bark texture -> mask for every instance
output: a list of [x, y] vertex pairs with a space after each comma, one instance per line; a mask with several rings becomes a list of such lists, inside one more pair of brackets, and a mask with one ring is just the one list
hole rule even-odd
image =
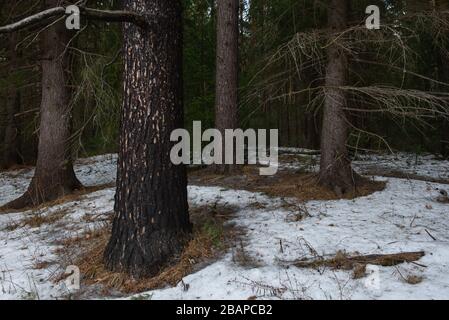
[[[7, 204], [7, 208], [17, 209], [40, 204], [46, 201], [50, 201], [69, 193], [81, 186], [74, 173], [68, 141], [71, 133], [71, 112], [70, 105], [71, 91], [68, 84], [69, 80], [68, 67], [69, 56], [67, 52], [66, 47], [70, 39], [70, 34], [63, 21], [51, 26], [42, 33], [42, 51], [44, 55], [42, 59], [42, 95], [40, 115], [38, 154], [35, 172], [28, 189], [23, 196]], [[46, 7], [59, 5], [60, 0], [46, 0]]]
[[182, 165], [178, 166], [173, 165], [170, 159], [170, 151], [174, 143], [170, 142], [171, 131], [183, 127], [182, 52], [182, 12], [180, 0], [123, 0], [124, 9], [150, 15], [155, 20], [151, 27], [143, 29], [129, 24], [124, 24], [124, 98], [121, 118], [120, 141], [114, 218], [111, 237], [104, 254], [105, 264], [111, 270], [128, 273], [137, 278], [152, 276], [158, 273], [161, 267], [182, 251], [185, 242], [190, 238], [191, 226], [188, 213], [186, 168]]
[[[344, 109], [347, 102], [345, 92], [340, 88], [347, 84], [348, 64], [348, 60], [344, 51], [336, 43], [331, 43], [327, 50], [327, 59], [325, 99], [323, 117], [321, 144], [320, 183], [334, 190], [337, 196], [353, 190], [355, 184], [354, 173], [351, 168], [351, 165], [346, 144], [348, 137], [348, 124]], [[331, 0], [328, 12], [328, 22], [330, 29], [330, 42], [334, 41], [333, 36], [340, 31], [346, 29], [348, 16], [349, 6], [348, 0]]]
[[[238, 58], [239, 36], [239, 0], [221, 0], [217, 2], [217, 41], [216, 64], [216, 90], [215, 113], [215, 127], [222, 132], [223, 138], [225, 129], [235, 129], [238, 125]], [[226, 173], [234, 169], [235, 166], [226, 165], [217, 165], [217, 170], [222, 173]]]

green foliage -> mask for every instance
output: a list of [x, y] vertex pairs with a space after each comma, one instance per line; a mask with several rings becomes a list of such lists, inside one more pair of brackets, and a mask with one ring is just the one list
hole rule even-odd
[[216, 23], [214, 2], [209, 0], [184, 0], [184, 91], [185, 113], [185, 121], [187, 128], [190, 128], [193, 120], [202, 120], [204, 128], [208, 128], [213, 127], [214, 123], [215, 81], [215, 57], [216, 47], [215, 43], [216, 35], [215, 27]]
[[[241, 0], [240, 20], [239, 116], [241, 128], [280, 128], [281, 145], [305, 146], [307, 133], [311, 128], [306, 122], [311, 116], [315, 118], [315, 130], [319, 133], [322, 102], [323, 80], [326, 64], [327, 1], [303, 0]], [[423, 16], [406, 20], [405, 15], [428, 11], [429, 1], [413, 1], [351, 0], [351, 22], [355, 25], [364, 23], [366, 5], [376, 4], [380, 6], [382, 23], [393, 23], [409, 49], [405, 52], [394, 41], [394, 35], [382, 42], [382, 32], [386, 33], [385, 29], [368, 33], [361, 31], [350, 33], [345, 41], [352, 42], [350, 84], [355, 87], [387, 86], [400, 89], [447, 93], [449, 85], [448, 50], [449, 27], [438, 20]], [[117, 151], [122, 93], [121, 29], [119, 24], [89, 21], [87, 26], [72, 41], [73, 62], [71, 66], [73, 93], [73, 136], [71, 140], [73, 150], [83, 156]], [[201, 120], [203, 129], [214, 127], [216, 36], [216, 0], [184, 0], [184, 89], [185, 125], [190, 130], [193, 120]], [[368, 149], [386, 149], [386, 141], [393, 149], [436, 152], [443, 150], [442, 141], [448, 141], [449, 137], [445, 134], [449, 125], [436, 115], [428, 119], [426, 125], [419, 121], [383, 113], [357, 112], [350, 111], [348, 116], [354, 126], [349, 143], [353, 148]], [[19, 118], [22, 149], [32, 150], [36, 140], [38, 113], [28, 111], [39, 108], [39, 75], [36, 56], [37, 39], [31, 44], [29, 39], [19, 46], [24, 54], [22, 65], [36, 64], [35, 68], [23, 68], [7, 73], [6, 48], [0, 48], [0, 134], [4, 128], [5, 114], [4, 104], [9, 86], [22, 87], [36, 81], [31, 90], [23, 89], [26, 93], [33, 91], [33, 97], [24, 96], [22, 110], [26, 115]], [[349, 105], [351, 109], [377, 108], [380, 104], [350, 93]], [[119, 9], [119, 0], [89, 1], [91, 7], [107, 9]], [[9, 13], [4, 6], [0, 12], [0, 24], [4, 24]], [[297, 65], [309, 60], [311, 65], [298, 72]], [[437, 6], [449, 6], [449, 0], [437, 0]], [[30, 3], [25, 1], [15, 9], [22, 10]], [[22, 42], [30, 35], [22, 32], [19, 37]], [[303, 55], [294, 53], [299, 47]], [[418, 106], [421, 102], [411, 101]]]
[[212, 239], [211, 240], [214, 246], [220, 248], [223, 244], [223, 236], [224, 232], [222, 223], [213, 219], [207, 219], [202, 226], [202, 231], [206, 234], [208, 239]]

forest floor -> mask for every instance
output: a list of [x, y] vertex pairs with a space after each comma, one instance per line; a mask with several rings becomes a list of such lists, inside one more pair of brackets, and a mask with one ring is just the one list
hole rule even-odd
[[[371, 189], [365, 189], [347, 199], [338, 199], [318, 188], [309, 188], [312, 175], [317, 169], [320, 156], [299, 154], [301, 150], [283, 148], [279, 174], [261, 181], [248, 167], [237, 176], [225, 178], [211, 175], [205, 171], [191, 171], [189, 178], [189, 201], [196, 230], [195, 239], [177, 263], [169, 271], [171, 278], [164, 274], [139, 286], [103, 271], [96, 264], [108, 232], [113, 207], [116, 155], [106, 155], [77, 160], [76, 174], [90, 192], [82, 192], [39, 208], [22, 212], [7, 212], [0, 214], [0, 299], [57, 299], [80, 298], [169, 299], [447, 299], [449, 295], [449, 205], [437, 202], [438, 189], [449, 189], [449, 163], [430, 155], [417, 156], [403, 153], [395, 155], [369, 154], [357, 156], [354, 166], [358, 172], [368, 174], [373, 183]], [[417, 261], [390, 266], [367, 265], [361, 272], [317, 263], [308, 268], [295, 266], [300, 259], [313, 259], [317, 261], [344, 256], [397, 253], [422, 251], [426, 254]], [[23, 194], [33, 174], [33, 167], [0, 173], [0, 206]], [[82, 272], [89, 271], [79, 292], [69, 292], [62, 276], [68, 264], [77, 264]], [[127, 289], [119, 291], [112, 288]]]

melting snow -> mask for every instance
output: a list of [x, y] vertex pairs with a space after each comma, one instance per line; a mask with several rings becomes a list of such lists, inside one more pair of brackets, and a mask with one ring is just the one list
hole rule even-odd
[[[435, 201], [437, 187], [448, 189], [446, 185], [410, 180], [390, 178], [384, 191], [353, 200], [325, 201], [312, 201], [305, 204], [311, 216], [300, 221], [290, 218], [297, 212], [298, 200], [269, 197], [259, 193], [210, 187], [188, 186], [189, 201], [197, 205], [214, 203], [234, 205], [240, 208], [231, 223], [245, 228], [244, 250], [254, 263], [249, 265], [241, 265], [234, 260], [235, 250], [231, 248], [222, 258], [201, 270], [184, 278], [183, 282], [190, 285], [186, 292], [183, 285], [144, 293], [153, 299], [246, 299], [253, 296], [263, 299], [447, 299], [449, 295], [449, 206]], [[58, 247], [56, 241], [79, 234], [98, 223], [84, 217], [89, 216], [102, 216], [112, 213], [114, 189], [109, 188], [83, 196], [80, 200], [57, 205], [38, 212], [0, 214], [0, 299], [61, 299], [68, 293], [64, 283], [55, 283], [50, 280], [56, 272], [60, 272], [55, 251]], [[330, 269], [299, 269], [293, 266], [287, 267], [288, 262], [300, 258], [310, 258], [335, 254], [340, 249], [352, 254], [393, 253], [424, 250], [426, 254], [417, 264], [409, 263], [391, 267], [368, 266], [369, 276], [354, 281], [351, 271], [338, 271]], [[448, 163], [429, 156], [417, 159], [410, 155], [401, 154], [394, 156], [373, 156], [361, 157], [354, 163], [357, 168], [374, 166], [392, 168], [431, 177], [448, 178]], [[114, 182], [116, 155], [106, 155], [77, 161], [76, 172], [83, 184], [91, 186]], [[0, 173], [0, 206], [25, 191], [33, 173], [30, 168], [17, 171]], [[20, 223], [32, 214], [48, 215], [63, 211], [61, 220], [35, 229]], [[422, 277], [423, 281], [412, 286], [403, 279], [409, 275]], [[50, 262], [49, 266], [41, 269], [35, 267], [40, 262]], [[282, 167], [297, 168], [303, 164], [297, 162]]]

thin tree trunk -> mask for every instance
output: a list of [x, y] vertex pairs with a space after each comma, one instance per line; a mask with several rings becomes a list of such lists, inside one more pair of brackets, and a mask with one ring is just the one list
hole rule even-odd
[[[308, 92], [303, 94], [301, 98], [301, 102], [307, 105], [301, 115], [302, 133], [301, 135], [303, 139], [302, 144], [303, 148], [313, 149], [315, 150], [320, 149], [320, 128], [321, 110], [317, 110], [311, 106], [314, 99], [316, 99], [316, 93], [314, 89], [312, 92]], [[303, 89], [312, 88], [310, 87], [316, 86], [318, 77], [320, 76], [311, 71], [312, 70], [305, 72], [303, 76], [305, 85]]]
[[[435, 48], [437, 56], [438, 80], [445, 83], [449, 83], [449, 68], [447, 65], [446, 56], [443, 49], [439, 48]], [[449, 121], [444, 118], [440, 120], [440, 152], [443, 157], [448, 158], [449, 156]], [[440, 85], [438, 89], [443, 91], [445, 90], [444, 86]]]
[[[34, 176], [25, 194], [21, 197], [9, 203], [5, 207], [16, 209], [40, 204], [70, 193], [81, 186], [74, 172], [68, 142], [71, 132], [70, 90], [68, 84], [68, 67], [69, 56], [66, 51], [66, 47], [70, 39], [70, 35], [63, 22], [58, 22], [42, 33], [42, 51], [44, 55], [42, 59], [42, 98], [41, 102], [38, 151], [38, 156]], [[52, 7], [59, 5], [60, 0], [47, 0], [45, 6]]]
[[304, 125], [304, 147], [309, 149], [313, 149], [315, 150], [320, 148], [320, 140], [319, 131], [317, 123], [317, 118], [314, 113], [314, 112], [306, 110], [304, 113], [303, 117], [304, 117], [303, 121]]
[[19, 129], [15, 120], [15, 115], [20, 108], [20, 91], [13, 89], [8, 91], [8, 96], [6, 108], [6, 124], [4, 140], [4, 147], [3, 145], [4, 152], [1, 167], [8, 169], [13, 166], [20, 163], [21, 161], [19, 154]]
[[[354, 172], [352, 171], [347, 149], [348, 129], [347, 119], [345, 115], [344, 108], [346, 104], [346, 98], [345, 93], [340, 87], [346, 85], [347, 79], [348, 60], [344, 51], [339, 48], [337, 44], [330, 44], [327, 50], [327, 59], [325, 100], [323, 118], [321, 144], [320, 181], [321, 184], [334, 190], [336, 194], [340, 195], [353, 190], [355, 185], [354, 180]], [[331, 38], [336, 33], [345, 29], [347, 25], [348, 10], [349, 0], [332, 0], [328, 12], [328, 20]]]
[[[447, 50], [437, 47], [436, 46], [435, 51], [437, 55], [438, 81], [445, 83], [449, 83], [449, 68], [447, 62]], [[440, 152], [444, 158], [449, 158], [449, 121], [443, 118], [441, 121], [441, 125]], [[442, 1], [438, 1], [432, 0], [431, 3], [434, 10], [447, 10], [448, 4]], [[447, 90], [446, 86], [439, 85], [441, 91]]]
[[[20, 108], [20, 93], [15, 82], [11, 82], [7, 93], [6, 110], [6, 124], [3, 149], [3, 158], [0, 166], [7, 168], [19, 163], [20, 159], [18, 152], [18, 128], [15, 119], [15, 114], [19, 112]], [[16, 49], [17, 41], [17, 34], [13, 33], [8, 39], [8, 49], [9, 75], [13, 75], [15, 73], [18, 66], [18, 53]]]
[[[215, 127], [222, 132], [223, 136], [225, 129], [236, 129], [238, 124], [238, 67], [239, 17], [239, 0], [220, 0], [217, 4], [217, 41], [216, 64], [216, 90], [215, 113]], [[227, 173], [236, 167], [223, 164], [217, 166], [218, 171], [222, 173]]]
[[150, 13], [153, 20], [152, 27], [145, 30], [126, 23], [123, 30], [125, 59], [124, 80], [124, 98], [121, 119], [120, 140], [115, 207], [115, 214], [111, 236], [104, 255], [105, 263], [108, 269], [128, 273], [137, 278], [156, 275], [164, 264], [181, 252], [191, 233], [191, 225], [189, 219], [187, 197], [187, 179], [185, 165], [175, 166], [170, 159], [170, 151], [174, 143], [170, 142], [171, 131], [183, 127], [182, 50], [182, 15], [181, 0], [124, 0], [123, 3], [126, 10]]

